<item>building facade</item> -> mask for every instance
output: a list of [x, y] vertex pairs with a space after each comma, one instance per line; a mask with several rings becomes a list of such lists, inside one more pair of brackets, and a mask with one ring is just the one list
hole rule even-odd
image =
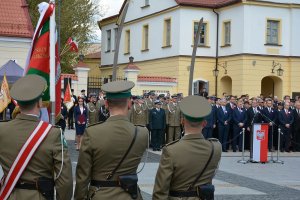
[[[210, 93], [220, 96], [224, 93], [237, 95], [248, 94], [253, 97], [260, 94], [276, 96], [282, 98], [284, 94], [292, 95], [299, 92], [300, 76], [300, 3], [296, 0], [258, 0], [229, 0], [225, 1], [213, 0], [209, 1], [201, 0], [166, 0], [162, 1], [150, 0], [146, 1], [140, 0], [132, 0], [129, 5], [120, 42], [119, 63], [118, 73], [124, 73], [123, 69], [127, 66], [129, 57], [134, 57], [136, 65], [140, 68], [139, 75], [172, 77], [177, 79], [176, 87], [171, 92], [187, 95], [188, 91], [189, 73], [195, 34], [198, 28], [198, 22], [203, 16], [204, 22], [201, 27], [201, 35], [197, 46], [197, 53], [193, 83], [193, 90], [195, 94], [205, 87]], [[112, 16], [99, 22], [102, 33], [101, 74], [108, 75], [112, 73], [112, 67], [117, 28], [116, 22], [119, 16]]]
[[33, 28], [29, 14], [28, 5], [25, 0], [11, 0], [9, 1], [1, 2], [0, 5], [0, 63], [0, 67], [10, 60], [14, 61], [19, 65], [24, 68], [29, 50], [31, 45], [32, 38], [34, 33]]

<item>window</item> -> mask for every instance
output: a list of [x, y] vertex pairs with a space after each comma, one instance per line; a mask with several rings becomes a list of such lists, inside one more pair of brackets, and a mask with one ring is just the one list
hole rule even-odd
[[224, 36], [224, 45], [227, 46], [225, 45], [230, 45], [231, 43], [231, 23], [229, 20], [228, 22], [224, 22], [224, 33], [225, 31]]
[[116, 47], [118, 35], [118, 28], [114, 28], [114, 46]]
[[[200, 36], [198, 44], [200, 46], [206, 46], [207, 44], [207, 23], [202, 23], [201, 29]], [[194, 22], [194, 40], [195, 40], [197, 35], [198, 27], [199, 22]]]
[[111, 30], [108, 30], [106, 31], [107, 35], [107, 41], [106, 52], [107, 52], [111, 51]]
[[171, 19], [166, 19], [164, 22], [164, 38], [163, 47], [170, 47], [171, 45]]
[[143, 6], [149, 6], [149, 0], [145, 0], [145, 5]]
[[126, 30], [125, 35], [125, 54], [129, 54], [130, 52], [130, 30]]
[[148, 50], [149, 44], [149, 27], [148, 25], [144, 25], [143, 28], [143, 33], [142, 46], [142, 50]]
[[267, 23], [267, 44], [277, 44], [278, 46], [279, 42], [279, 31], [280, 21], [276, 20], [268, 20]]

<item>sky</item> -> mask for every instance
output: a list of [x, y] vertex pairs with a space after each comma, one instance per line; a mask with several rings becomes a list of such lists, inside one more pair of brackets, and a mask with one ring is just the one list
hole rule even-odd
[[[100, 0], [100, 12], [104, 14], [103, 17], [99, 18], [101, 19], [117, 14], [118, 14], [121, 7], [124, 1], [125, 0]], [[98, 25], [95, 30], [96, 37], [96, 41], [93, 42], [101, 42], [101, 32], [99, 28], [98, 29]]]

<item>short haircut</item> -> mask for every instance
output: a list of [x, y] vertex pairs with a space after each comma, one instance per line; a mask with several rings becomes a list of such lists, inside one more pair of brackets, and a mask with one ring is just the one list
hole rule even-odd
[[195, 122], [190, 121], [185, 117], [186, 124], [187, 122], [191, 127], [195, 128], [201, 126], [201, 123], [203, 120]]
[[19, 106], [21, 111], [28, 111], [33, 110], [38, 102], [39, 101], [35, 101], [29, 104], [24, 104], [18, 103]]
[[119, 98], [117, 99], [107, 99], [107, 102], [109, 107], [118, 108], [122, 108], [127, 107], [127, 103], [129, 98]]

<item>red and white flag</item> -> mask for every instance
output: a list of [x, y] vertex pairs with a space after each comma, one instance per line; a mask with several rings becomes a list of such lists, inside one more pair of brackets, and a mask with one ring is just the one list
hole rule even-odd
[[67, 43], [70, 47], [69, 46], [69, 50], [74, 52], [78, 52], [78, 44], [74, 39], [73, 41], [72, 37], [69, 37], [67, 41]]
[[253, 153], [253, 161], [260, 162], [267, 162], [268, 158], [268, 124], [254, 124], [253, 127], [253, 147], [252, 145]]

